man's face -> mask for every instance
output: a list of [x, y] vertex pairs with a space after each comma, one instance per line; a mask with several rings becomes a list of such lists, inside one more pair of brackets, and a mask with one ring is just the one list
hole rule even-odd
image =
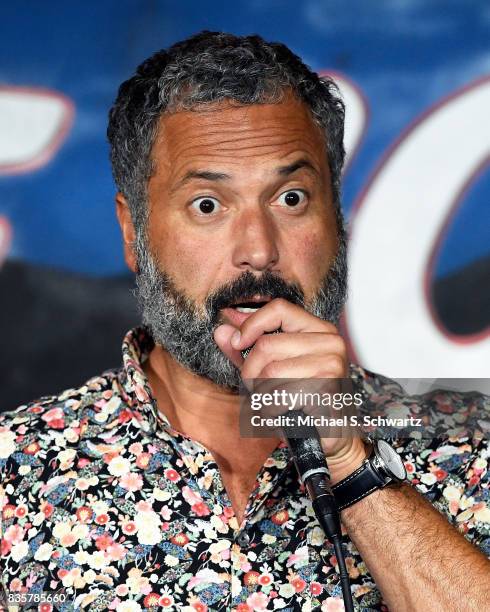
[[[323, 136], [304, 105], [289, 96], [282, 103], [242, 106], [223, 103], [208, 105], [202, 109], [163, 115], [152, 153], [155, 171], [148, 184], [148, 243], [140, 245], [138, 259], [140, 271], [138, 281], [145, 322], [151, 326], [156, 343], [161, 343], [180, 362], [217, 383], [235, 388], [240, 374], [215, 345], [211, 332], [220, 323], [230, 323], [237, 327], [251, 314], [246, 307], [233, 305], [254, 300], [262, 303], [280, 296], [303, 305], [320, 316], [336, 317], [344, 297], [339, 290], [331, 303], [318, 308], [319, 291], [328, 291], [328, 280], [339, 246], [337, 226], [331, 191], [331, 183]], [[334, 273], [345, 277], [344, 260]], [[215, 369], [227, 370], [221, 376]]]

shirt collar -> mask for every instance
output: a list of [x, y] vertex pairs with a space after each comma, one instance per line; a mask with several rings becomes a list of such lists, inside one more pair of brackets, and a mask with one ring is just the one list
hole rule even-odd
[[122, 384], [126, 395], [125, 399], [134, 411], [142, 429], [148, 432], [154, 432], [157, 427], [157, 423], [160, 419], [170, 429], [170, 424], [164, 415], [158, 411], [157, 403], [153, 397], [149, 383], [142, 366], [148, 358], [151, 351], [155, 345], [152, 337], [147, 327], [139, 326], [132, 329], [125, 335], [122, 345], [123, 366], [122, 373]]
[[[174, 445], [181, 455], [190, 457], [205, 451], [209, 454], [201, 445], [173, 429], [165, 415], [158, 408], [145, 373], [142, 367], [155, 345], [149, 329], [145, 326], [139, 326], [130, 330], [124, 338], [122, 346], [123, 363], [122, 376], [122, 384], [126, 400], [143, 430], [151, 435], [161, 431], [162, 426], [165, 431], [163, 435]], [[260, 471], [255, 490], [252, 497], [253, 501], [247, 513], [256, 512], [270, 493], [289, 470], [283, 470], [286, 466], [290, 469], [292, 461], [286, 450], [287, 446], [285, 442], [281, 442], [276, 448]]]

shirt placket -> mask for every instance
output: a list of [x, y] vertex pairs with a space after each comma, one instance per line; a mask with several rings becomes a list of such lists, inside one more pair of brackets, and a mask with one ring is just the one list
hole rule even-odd
[[[235, 534], [231, 549], [231, 591], [232, 601], [236, 602], [244, 587], [247, 573], [250, 577], [250, 572], [243, 571], [240, 567], [240, 561], [251, 547], [256, 548], [257, 557], [264, 544], [260, 542], [253, 542], [253, 535], [255, 519], [257, 519], [264, 505], [270, 497], [281, 485], [291, 468], [291, 462], [289, 458], [284, 467], [277, 467], [275, 461], [284, 462], [285, 456], [284, 445], [280, 444], [274, 451], [260, 470], [258, 474], [255, 487], [251, 494], [247, 504], [242, 522]], [[237, 606], [233, 605], [228, 609], [235, 610]]]
[[[230, 555], [238, 530], [232, 526], [234, 515], [230, 500], [225, 489], [218, 467], [210, 451], [201, 444], [173, 430], [169, 424], [163, 420], [159, 419], [159, 426], [164, 428], [167, 436], [175, 450], [176, 456], [182, 461], [185, 472], [185, 479], [210, 507], [213, 516], [227, 513], [229, 533], [218, 533], [213, 543], [218, 549], [230, 550]], [[220, 573], [227, 573], [227, 590], [223, 592], [219, 603], [213, 604], [212, 610], [231, 610], [232, 582], [232, 573], [231, 569], [227, 572], [221, 569]], [[209, 488], [199, 486], [199, 482], [204, 482], [209, 478]], [[219, 506], [217, 513], [215, 507]]]

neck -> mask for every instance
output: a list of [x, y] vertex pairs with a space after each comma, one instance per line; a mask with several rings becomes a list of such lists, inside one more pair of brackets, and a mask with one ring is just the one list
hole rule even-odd
[[143, 367], [156, 398], [159, 411], [163, 413], [174, 428], [182, 433], [191, 434], [187, 430], [197, 421], [200, 429], [219, 427], [232, 427], [238, 423], [239, 415], [239, 399], [238, 395], [218, 386], [212, 382], [189, 371], [180, 364], [161, 346], [155, 345]]
[[[155, 345], [143, 367], [159, 409], [175, 430], [196, 440], [212, 451], [216, 449], [243, 448], [249, 446], [268, 448], [274, 447], [270, 438], [258, 439], [241, 437], [239, 425], [240, 402], [238, 394], [225, 389], [202, 377], [193, 374], [176, 361], [162, 346]], [[276, 445], [279, 439], [274, 439]]]
[[200, 443], [211, 452], [220, 470], [221, 475], [239, 523], [242, 519], [247, 500], [255, 485], [257, 474], [259, 470], [279, 442], [279, 438], [255, 438], [241, 437], [239, 425], [239, 396], [219, 387], [211, 382], [188, 371], [171, 357], [162, 347], [155, 346], [143, 366], [159, 410], [167, 419], [174, 429]]

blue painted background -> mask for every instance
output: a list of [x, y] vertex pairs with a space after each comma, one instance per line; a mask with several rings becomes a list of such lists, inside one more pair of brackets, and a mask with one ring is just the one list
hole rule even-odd
[[[389, 2], [326, 0], [250, 0], [246, 2], [142, 1], [60, 2], [43, 2], [3, 3], [0, 21], [0, 79], [2, 84], [47, 87], [61, 92], [73, 100], [76, 113], [73, 128], [54, 159], [41, 169], [26, 174], [0, 177], [0, 213], [8, 218], [14, 229], [9, 258], [97, 276], [121, 274], [125, 270], [113, 205], [114, 188], [111, 177], [105, 133], [108, 111], [121, 81], [131, 75], [138, 63], [151, 53], [201, 29], [224, 30], [238, 34], [259, 33], [267, 39], [284, 41], [315, 70], [334, 69], [351, 78], [361, 89], [369, 104], [370, 116], [365, 137], [344, 181], [344, 206], [347, 213], [384, 151], [413, 119], [443, 97], [475, 79], [490, 73], [490, 4], [483, 0], [393, 0]], [[489, 231], [490, 223], [490, 174], [488, 170], [473, 186], [455, 216], [437, 262], [436, 277], [442, 277], [490, 253]]]

